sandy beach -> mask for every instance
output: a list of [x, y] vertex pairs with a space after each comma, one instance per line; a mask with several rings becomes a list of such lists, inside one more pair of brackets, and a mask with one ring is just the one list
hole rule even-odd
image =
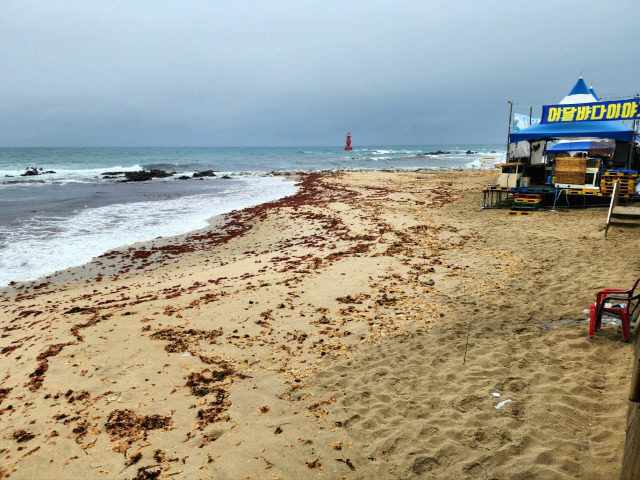
[[637, 229], [613, 227], [604, 239], [605, 209], [539, 211], [530, 216], [508, 216], [505, 210], [479, 210], [482, 186], [496, 180], [493, 172], [360, 173], [301, 176], [298, 195], [217, 218], [210, 228], [179, 237], [163, 239], [110, 252], [83, 266], [25, 285], [15, 284], [0, 295], [0, 478], [227, 479], [594, 479], [617, 478], [621, 468], [633, 347], [624, 343], [619, 325], [605, 324], [592, 343], [588, 341], [588, 309], [600, 288], [629, 286], [638, 274]]

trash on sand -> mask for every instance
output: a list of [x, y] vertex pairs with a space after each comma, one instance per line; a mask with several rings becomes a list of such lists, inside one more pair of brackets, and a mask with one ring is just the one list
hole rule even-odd
[[493, 397], [498, 398], [501, 396], [500, 393], [496, 392], [492, 392], [489, 394]]
[[510, 398], [499, 403], [493, 408], [498, 409], [499, 409], [507, 403], [512, 401]]
[[181, 355], [184, 357], [188, 357], [192, 356], [190, 352], [186, 352]]

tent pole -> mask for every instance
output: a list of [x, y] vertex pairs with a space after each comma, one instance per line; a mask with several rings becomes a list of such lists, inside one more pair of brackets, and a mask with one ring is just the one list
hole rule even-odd
[[506, 163], [510, 162], [509, 161], [509, 139], [511, 130], [512, 118], [513, 103], [510, 99], [508, 102], [510, 106], [509, 116], [508, 129], [507, 141], [506, 156]]
[[[635, 144], [635, 139], [637, 135], [638, 124], [638, 120], [634, 118], [632, 125], [632, 137], [631, 141], [629, 145], [629, 154], [627, 164], [627, 168], [631, 168], [633, 165], [632, 166], [633, 155]], [[636, 99], [640, 96], [637, 93], [635, 97]]]

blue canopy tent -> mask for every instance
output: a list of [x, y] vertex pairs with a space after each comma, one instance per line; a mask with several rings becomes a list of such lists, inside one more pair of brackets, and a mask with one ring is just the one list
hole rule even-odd
[[632, 128], [628, 127], [621, 122], [617, 121], [586, 121], [584, 122], [558, 123], [556, 124], [538, 124], [510, 134], [510, 143], [515, 143], [523, 141], [544, 140], [550, 140], [566, 138], [605, 138], [628, 142], [634, 141], [634, 133]]
[[[626, 126], [622, 121], [585, 121], [579, 122], [544, 124], [537, 124], [509, 135], [510, 144], [524, 141], [545, 140], [552, 140], [566, 138], [604, 138], [627, 142], [632, 142], [634, 138], [633, 128]], [[573, 104], [595, 102], [599, 101], [593, 90], [588, 87], [581, 77], [568, 95], [559, 104]]]

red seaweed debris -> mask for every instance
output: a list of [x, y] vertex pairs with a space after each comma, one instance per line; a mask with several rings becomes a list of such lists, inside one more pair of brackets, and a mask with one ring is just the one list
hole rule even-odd
[[232, 212], [226, 215], [226, 222], [219, 228], [186, 236], [180, 243], [172, 243], [156, 246], [135, 248], [131, 247], [126, 250], [114, 250], [103, 254], [99, 258], [111, 259], [126, 258], [130, 263], [120, 267], [120, 273], [124, 273], [134, 268], [134, 264], [139, 261], [143, 261], [142, 266], [161, 263], [184, 254], [205, 250], [209, 250], [218, 245], [225, 244], [234, 239], [244, 235], [253, 228], [257, 221], [266, 218], [269, 212], [283, 208], [291, 208], [300, 216], [306, 219], [320, 221], [327, 230], [346, 233], [348, 229], [339, 219], [318, 212], [300, 211], [303, 207], [324, 205], [326, 202], [359, 196], [358, 192], [336, 185], [328, 185], [320, 182], [325, 175], [319, 174], [300, 174], [300, 180], [296, 185], [300, 187], [296, 194], [274, 201]]
[[31, 379], [26, 385], [31, 391], [36, 391], [41, 387], [44, 380], [44, 375], [49, 367], [47, 357], [55, 356], [66, 346], [74, 344], [76, 342], [68, 342], [66, 343], [54, 344], [49, 346], [46, 350], [38, 355], [35, 359], [39, 362], [35, 371], [28, 375]]
[[7, 396], [8, 396], [12, 389], [13, 388], [8, 387], [6, 388], [0, 388], [0, 404], [2, 404], [2, 403]]
[[139, 440], [146, 440], [148, 437], [148, 431], [160, 429], [163, 430], [170, 430], [173, 426], [173, 421], [171, 416], [164, 416], [156, 414], [152, 415], [139, 415], [129, 409], [115, 410], [110, 413], [105, 424], [106, 431], [110, 436], [111, 442], [120, 441], [115, 450], [121, 452], [125, 451], [130, 445]]

